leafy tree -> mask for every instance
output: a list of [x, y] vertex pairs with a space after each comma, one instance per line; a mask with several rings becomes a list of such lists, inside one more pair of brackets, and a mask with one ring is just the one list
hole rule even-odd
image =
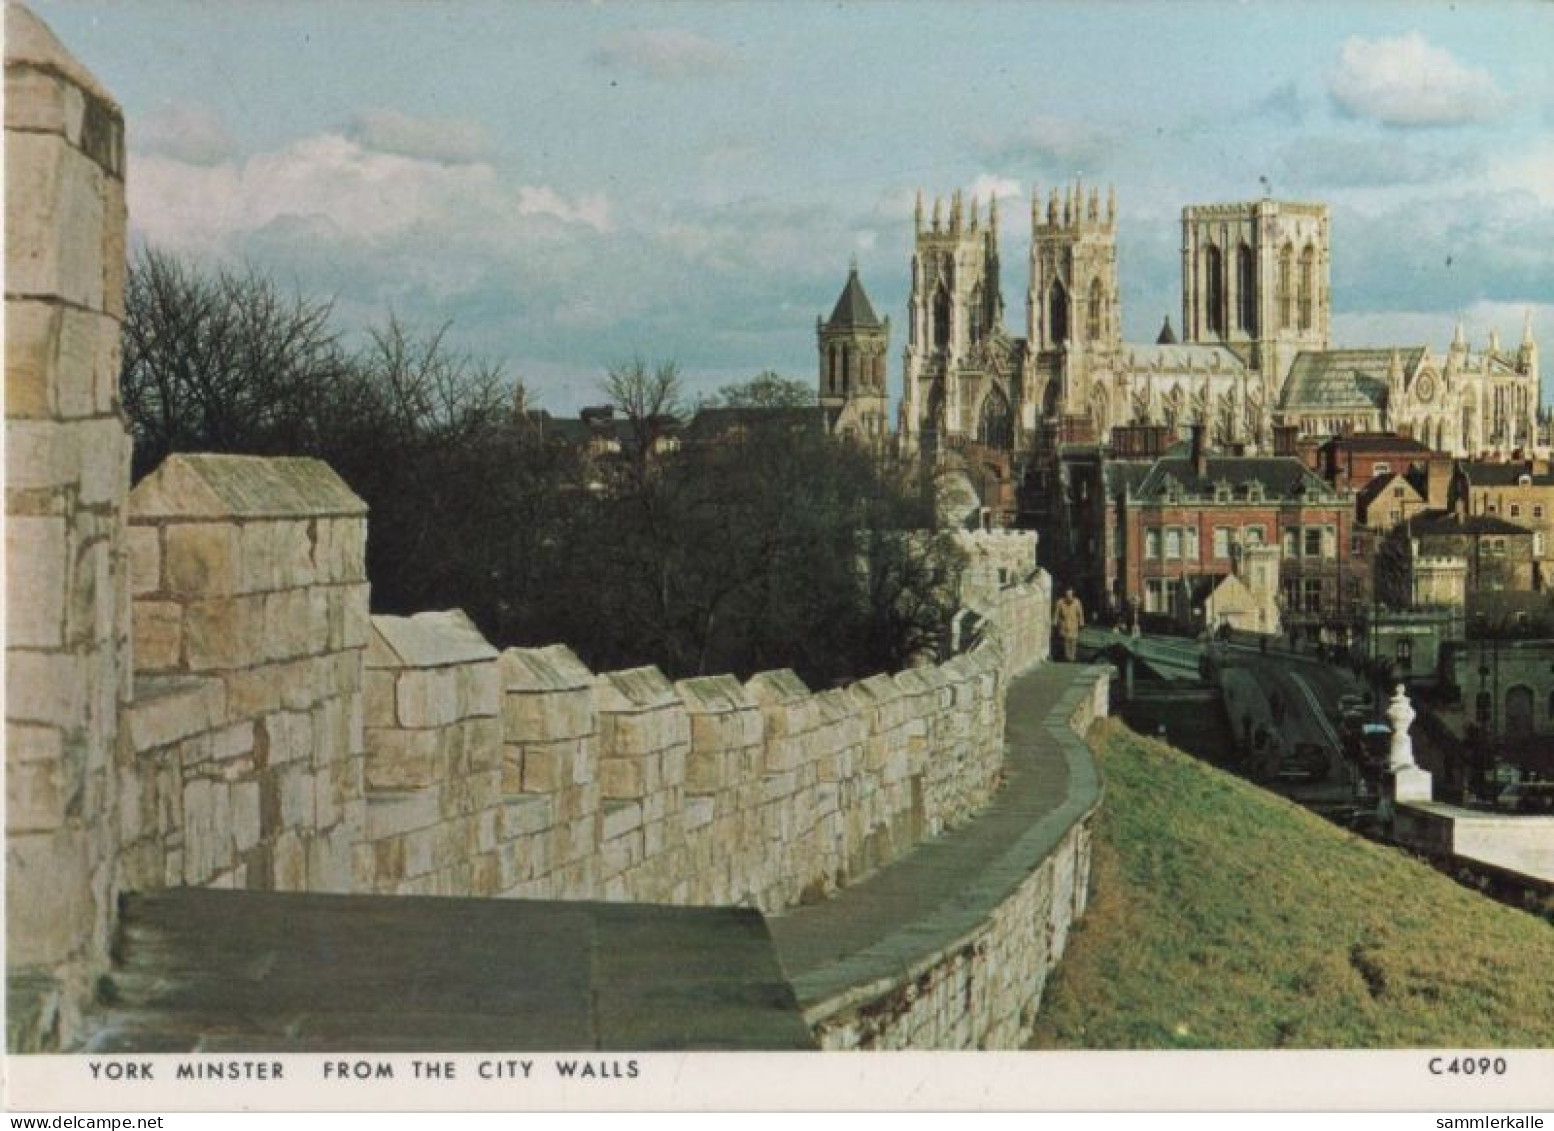
[[784, 377], [772, 370], [766, 370], [747, 381], [723, 385], [716, 394], [705, 402], [705, 407], [756, 408], [788, 408], [809, 406], [817, 403], [817, 395], [814, 386], [808, 382]]

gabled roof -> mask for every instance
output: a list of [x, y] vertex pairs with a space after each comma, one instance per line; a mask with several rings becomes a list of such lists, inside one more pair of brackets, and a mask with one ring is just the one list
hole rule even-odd
[[883, 326], [861, 283], [856, 266], [850, 269], [848, 279], [827, 323], [827, 328], [875, 329]]
[[1405, 349], [1395, 348], [1303, 351], [1296, 356], [1285, 384], [1280, 403], [1280, 408], [1328, 410], [1350, 408], [1377, 408], [1385, 401], [1388, 385], [1388, 374], [1394, 354], [1399, 357], [1405, 374], [1413, 372], [1424, 355], [1424, 346]]
[[1291, 497], [1300, 491], [1319, 497], [1332, 496], [1332, 489], [1295, 457], [1209, 457], [1206, 461], [1206, 475], [1199, 477], [1194, 461], [1189, 457], [1169, 456], [1156, 461], [1134, 494], [1146, 498], [1163, 493], [1168, 480], [1174, 481], [1190, 494], [1208, 494], [1220, 483], [1227, 483], [1232, 490], [1243, 489], [1254, 483], [1260, 484], [1268, 498]]
[[1401, 483], [1407, 485], [1417, 500], [1423, 498], [1423, 494], [1406, 474], [1398, 471], [1375, 476], [1361, 488], [1356, 497], [1357, 510], [1363, 512], [1390, 487]]

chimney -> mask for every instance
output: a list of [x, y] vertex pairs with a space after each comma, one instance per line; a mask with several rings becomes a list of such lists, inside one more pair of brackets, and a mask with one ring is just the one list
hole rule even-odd
[[1296, 425], [1275, 425], [1273, 429], [1273, 455], [1281, 457], [1297, 457], [1297, 442], [1300, 428]]
[[1453, 462], [1448, 458], [1432, 458], [1427, 461], [1426, 470], [1426, 505], [1431, 508], [1440, 509], [1447, 506], [1453, 472]]
[[1191, 425], [1191, 454], [1195, 477], [1199, 479], [1207, 479], [1207, 455], [1205, 434], [1206, 430], [1205, 425], [1201, 423]]

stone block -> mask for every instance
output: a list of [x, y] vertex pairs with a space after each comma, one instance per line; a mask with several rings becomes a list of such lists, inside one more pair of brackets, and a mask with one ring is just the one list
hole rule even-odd
[[260, 839], [260, 790], [257, 782], [247, 781], [232, 784], [230, 788], [231, 825], [234, 848], [239, 853], [245, 853], [257, 845]]
[[66, 536], [65, 522], [61, 518], [9, 515], [7, 520], [5, 537], [7, 561], [6, 638], [8, 647], [58, 647], [63, 644], [65, 631], [65, 582], [67, 577]]
[[396, 683], [396, 713], [399, 724], [405, 727], [442, 727], [451, 724], [459, 717], [457, 676], [455, 669], [450, 668], [405, 669], [399, 672]]
[[446, 757], [443, 749], [444, 737], [441, 732], [433, 730], [369, 729], [367, 733], [367, 756], [365, 770], [365, 783], [369, 790], [394, 792], [420, 789], [437, 785], [446, 773]]
[[129, 490], [131, 444], [128, 432], [118, 415], [94, 418], [76, 423], [71, 427], [80, 440], [79, 497], [82, 505], [97, 507], [119, 507]]
[[57, 296], [80, 307], [98, 311], [104, 308], [104, 227], [115, 219], [108, 206], [110, 186], [103, 170], [56, 134], [11, 132], [6, 137], [7, 252], [6, 259], [6, 292], [21, 296]]
[[213, 730], [224, 717], [225, 698], [222, 683], [213, 679], [153, 677], [136, 681], [134, 698], [119, 717], [132, 749], [138, 754], [174, 744]]
[[183, 883], [189, 886], [203, 886], [234, 865], [229, 790], [225, 783], [197, 777], [185, 782], [182, 798], [184, 823], [183, 856]]
[[309, 591], [305, 589], [292, 589], [263, 595], [263, 634], [262, 657], [267, 660], [279, 660], [292, 659], [310, 654], [311, 632], [311, 612]]
[[602, 809], [600, 836], [607, 841], [643, 827], [643, 806], [637, 802], [607, 802]]
[[306, 846], [301, 836], [294, 831], [286, 831], [276, 838], [271, 853], [273, 865], [272, 882], [275, 891], [306, 891], [308, 886]]
[[264, 622], [262, 596], [236, 596], [194, 600], [187, 605], [185, 620], [186, 657], [189, 670], [198, 672], [250, 667], [262, 661], [261, 645]]
[[640, 758], [629, 759], [615, 758], [603, 758], [600, 762], [600, 784], [603, 798], [626, 799], [641, 798], [649, 789], [648, 764], [652, 759]]
[[90, 875], [91, 852], [86, 833], [76, 828], [45, 833], [9, 835], [6, 846], [6, 931], [8, 968], [14, 970], [29, 966], [56, 967], [81, 950], [94, 931], [98, 917]]
[[187, 596], [220, 596], [238, 592], [239, 564], [239, 528], [229, 523], [176, 523], [165, 528], [165, 565], [168, 587], [171, 592]]
[[10, 300], [6, 303], [5, 374], [6, 414], [8, 420], [52, 418], [59, 410], [57, 382], [61, 379], [57, 371], [60, 334], [64, 308], [50, 302]]
[[411, 793], [378, 794], [367, 797], [365, 814], [365, 832], [368, 840], [377, 841], [432, 826], [440, 820], [439, 798], [435, 790], [424, 790]]
[[65, 812], [63, 789], [65, 775], [62, 759], [57, 757], [41, 760], [19, 760], [11, 756], [8, 748], [5, 791], [6, 803], [6, 825], [8, 836], [24, 833], [45, 832], [60, 828], [64, 824]]
[[182, 663], [183, 627], [183, 607], [174, 601], [136, 600], [132, 606], [132, 645], [136, 672], [156, 673], [177, 671]]
[[568, 779], [564, 748], [557, 744], [544, 746], [525, 747], [522, 758], [522, 790], [527, 793], [551, 793], [561, 789]]
[[159, 591], [161, 587], [161, 536], [160, 527], [134, 524], [128, 527], [126, 537], [129, 562], [129, 574], [130, 592], [136, 598]]

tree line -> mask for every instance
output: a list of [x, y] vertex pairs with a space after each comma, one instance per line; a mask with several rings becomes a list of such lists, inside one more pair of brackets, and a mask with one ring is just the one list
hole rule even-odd
[[396, 614], [460, 606], [498, 647], [566, 643], [596, 670], [657, 663], [670, 677], [791, 667], [816, 688], [899, 667], [938, 648], [954, 606], [961, 556], [948, 536], [934, 531], [931, 491], [916, 473], [868, 449], [828, 437], [815, 414], [783, 412], [811, 399], [802, 385], [768, 374], [722, 389], [713, 403], [742, 410], [736, 427], [694, 438], [677, 426], [687, 413], [686, 392], [676, 366], [631, 359], [603, 374], [600, 391], [620, 413], [619, 451], [558, 428], [499, 367], [451, 347], [444, 330], [418, 333], [392, 315], [351, 346], [336, 326], [331, 303], [292, 294], [255, 272], [207, 271], [149, 249], [133, 259], [128, 283], [121, 390], [135, 438], [135, 479], [178, 451], [314, 456], [330, 464], [371, 507], [367, 553], [373, 611]]

